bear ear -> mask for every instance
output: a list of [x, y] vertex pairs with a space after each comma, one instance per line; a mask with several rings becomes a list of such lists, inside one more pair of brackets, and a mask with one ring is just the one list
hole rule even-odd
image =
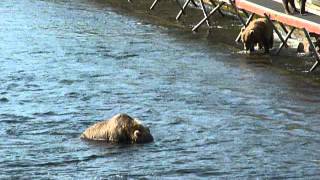
[[135, 130], [134, 133], [135, 138], [136, 137], [140, 137], [142, 134], [140, 130]]

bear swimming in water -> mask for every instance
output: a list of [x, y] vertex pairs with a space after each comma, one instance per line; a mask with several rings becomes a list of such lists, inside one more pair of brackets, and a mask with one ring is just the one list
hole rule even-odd
[[104, 141], [112, 143], [148, 143], [153, 141], [153, 137], [150, 133], [149, 129], [141, 124], [138, 120], [133, 118], [126, 114], [117, 114], [110, 119], [99, 122], [86, 129], [80, 136], [82, 139], [100, 141]]
[[273, 47], [273, 42], [274, 38], [273, 34], [273, 30], [272, 23], [268, 22], [266, 18], [258, 18], [249, 23], [250, 24], [246, 27], [241, 29], [241, 39], [244, 45], [244, 49], [246, 50], [250, 50], [250, 52], [254, 52], [254, 46], [258, 43], [260, 50], [263, 46], [264, 47], [265, 53], [269, 53], [269, 49]]

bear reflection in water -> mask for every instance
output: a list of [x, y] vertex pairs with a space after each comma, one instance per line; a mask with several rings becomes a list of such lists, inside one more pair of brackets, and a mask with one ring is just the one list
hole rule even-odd
[[148, 143], [153, 141], [153, 137], [150, 132], [149, 128], [142, 125], [139, 120], [133, 118], [126, 114], [117, 114], [110, 119], [99, 122], [86, 129], [80, 136], [83, 139], [88, 140], [103, 141], [113, 143]]

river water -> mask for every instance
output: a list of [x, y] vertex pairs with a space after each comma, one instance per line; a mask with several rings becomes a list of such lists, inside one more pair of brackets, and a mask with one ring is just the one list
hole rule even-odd
[[[260, 56], [252, 58], [237, 53], [240, 49], [232, 43], [240, 24], [235, 19], [216, 16], [214, 27], [209, 33], [204, 28], [197, 34], [190, 33], [190, 26], [200, 19], [201, 12], [194, 12], [195, 16], [188, 14], [179, 24], [173, 20], [177, 9], [174, 3], [164, 2], [153, 12], [146, 11], [151, 1], [137, 1], [130, 5], [127, 1], [111, 0], [1, 0], [0, 5], [0, 145], [0, 179], [120, 179], [135, 178], [166, 179], [202, 179], [222, 178], [239, 179], [256, 178], [260, 179], [291, 178], [319, 179], [320, 174], [320, 85], [317, 76], [301, 73], [302, 65], [293, 70], [294, 58]], [[140, 119], [149, 126], [155, 139], [154, 143], [142, 145], [115, 145], [88, 143], [79, 139], [79, 135], [90, 125], [100, 120], [110, 117], [120, 112], [125, 112]]]

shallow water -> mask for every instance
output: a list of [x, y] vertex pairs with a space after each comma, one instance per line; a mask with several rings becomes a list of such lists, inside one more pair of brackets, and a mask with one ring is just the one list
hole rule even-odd
[[[148, 178], [155, 179], [170, 178], [174, 179], [181, 178], [256, 178], [260, 179], [283, 178], [296, 178], [317, 179], [320, 174], [320, 96], [320, 85], [317, 78], [300, 73], [299, 65], [295, 70], [290, 66], [291, 58], [260, 56], [248, 57], [237, 53], [240, 49], [232, 44], [239, 25], [235, 19], [216, 17], [215, 21], [218, 28], [208, 32], [202, 29], [199, 34], [191, 34], [189, 26], [200, 18], [187, 16], [180, 24], [174, 21], [175, 6], [171, 3], [164, 3], [161, 8], [151, 13], [146, 10], [151, 1], [137, 1], [131, 5], [124, 1], [115, 1], [70, 0], [66, 1], [32, 0], [1, 0], [0, 5], [0, 148], [0, 178], [43, 179], [61, 179]], [[155, 139], [154, 143], [142, 145], [115, 145], [88, 143], [80, 140], [79, 135], [89, 125], [120, 112], [125, 112], [144, 121], [150, 128]]]

